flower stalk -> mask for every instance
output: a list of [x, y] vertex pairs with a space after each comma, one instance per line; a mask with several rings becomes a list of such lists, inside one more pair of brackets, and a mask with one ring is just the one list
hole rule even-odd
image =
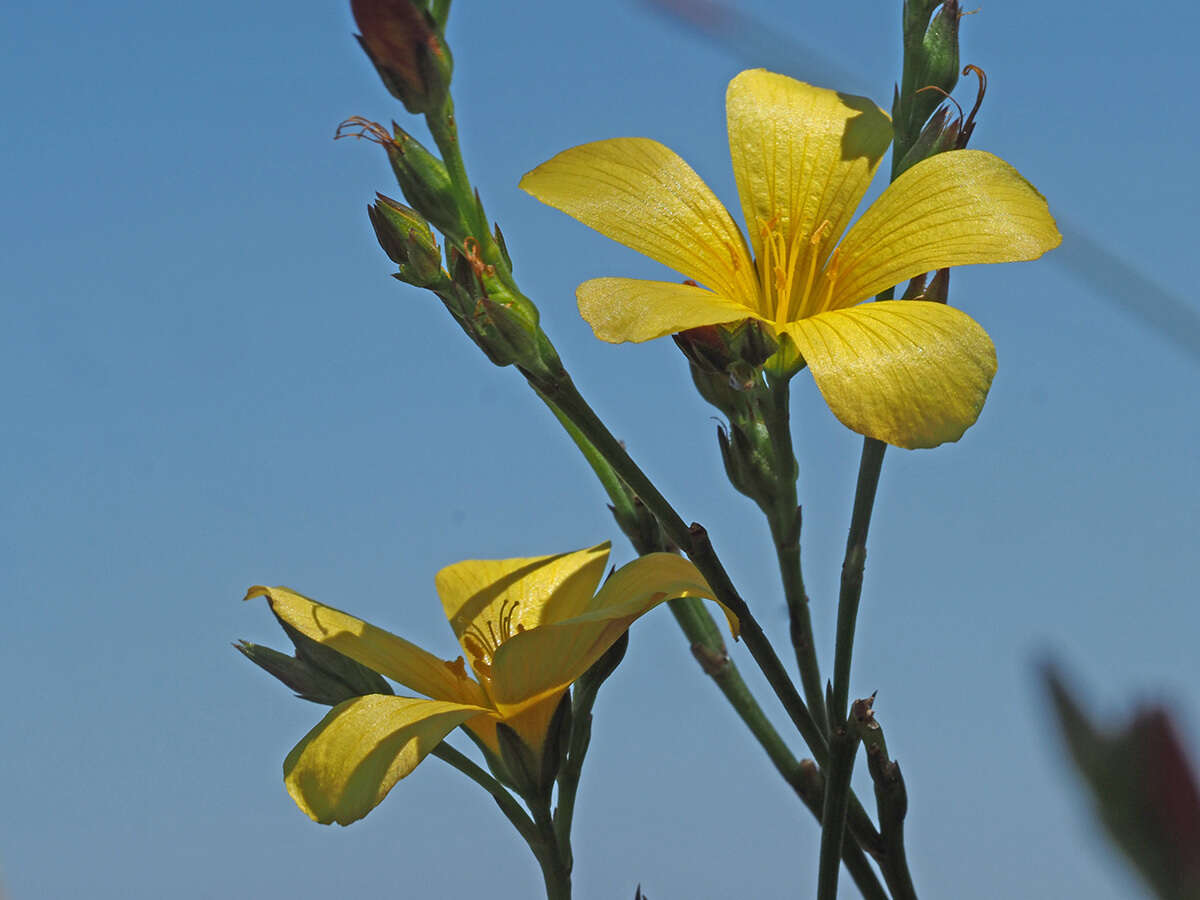
[[[668, 604], [679, 625], [691, 642], [693, 654], [761, 746], [776, 769], [820, 824], [823, 816], [824, 778], [812, 761], [796, 759], [748, 688], [735, 663], [728, 657], [722, 637], [707, 609], [692, 598], [681, 598]], [[543, 395], [543, 399], [581, 451], [609, 496], [614, 517], [639, 554], [671, 549], [658, 523], [620, 478], [606, 459], [563, 412]], [[860, 802], [850, 793], [847, 824], [856, 841], [843, 843], [841, 853], [848, 872], [866, 900], [886, 900], [887, 895], [867, 860], [863, 847], [878, 859], [881, 852], [881, 838]]]

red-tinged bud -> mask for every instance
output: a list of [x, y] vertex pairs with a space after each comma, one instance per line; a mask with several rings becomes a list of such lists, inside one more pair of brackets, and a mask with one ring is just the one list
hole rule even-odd
[[1162, 898], [1200, 898], [1200, 787], [1168, 712], [1160, 707], [1141, 708], [1126, 727], [1106, 731], [1094, 727], [1053, 669], [1045, 675], [1070, 755], [1093, 793], [1099, 816], [1113, 839]]
[[410, 0], [351, 0], [352, 13], [361, 32], [357, 37], [388, 91], [403, 103], [410, 113], [422, 114], [439, 111], [446, 99], [452, 72], [452, 58], [436, 23], [424, 5]]
[[776, 349], [776, 343], [758, 320], [748, 319], [741, 322], [724, 325], [702, 326], [674, 334], [673, 339], [690, 363], [694, 382], [704, 398], [718, 408], [728, 412], [738, 402], [737, 394], [754, 389], [762, 382], [762, 366]]

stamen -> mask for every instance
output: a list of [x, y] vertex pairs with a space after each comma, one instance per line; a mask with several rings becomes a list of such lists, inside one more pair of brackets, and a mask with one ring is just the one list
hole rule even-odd
[[525, 629], [519, 621], [514, 624], [520, 605], [519, 601], [514, 599], [504, 599], [494, 619], [483, 622], [474, 622], [462, 635], [463, 645], [471, 657], [473, 669], [483, 678], [490, 677], [491, 663], [495, 653], [503, 642]]
[[832, 223], [826, 218], [813, 232], [809, 240], [810, 249], [808, 270], [802, 295], [801, 306], [802, 310], [810, 307], [809, 300], [818, 264], [818, 247], [827, 229], [831, 228]]

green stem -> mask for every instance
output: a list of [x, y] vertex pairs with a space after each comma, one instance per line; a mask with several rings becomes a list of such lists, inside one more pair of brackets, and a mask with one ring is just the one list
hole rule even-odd
[[536, 825], [518, 801], [500, 782], [462, 753], [443, 741], [431, 751], [431, 755], [443, 760], [470, 778], [490, 793], [503, 813], [532, 848], [541, 840]]
[[470, 181], [462, 155], [452, 97], [448, 93], [440, 112], [426, 114], [427, 125], [440, 152], [453, 186], [459, 209], [467, 224], [469, 235], [478, 242], [480, 255], [483, 261], [494, 268], [497, 275], [506, 286], [519, 293], [509, 265], [493, 235], [479, 199]]
[[830, 758], [827, 770], [822, 820], [822, 833], [819, 856], [817, 900], [836, 900], [840, 860], [842, 856], [847, 808], [853, 764], [859, 742], [857, 734], [847, 728], [844, 721], [832, 729], [830, 736]]
[[569, 854], [569, 845], [565, 847], [561, 844], [547, 802], [546, 806], [535, 806], [533, 810], [535, 823], [540, 837], [541, 852], [534, 850], [542, 867], [547, 900], [571, 900], [571, 866], [568, 856], [563, 853]]
[[[766, 715], [746, 684], [734, 662], [728, 657], [722, 636], [711, 614], [699, 598], [680, 598], [667, 603], [702, 669], [713, 681], [767, 755], [773, 765], [817, 820], [821, 821], [823, 791], [821, 777], [812, 763], [798, 761]], [[639, 555], [669, 550], [656, 521], [653, 530], [639, 521], [633, 496], [605, 459], [566, 415], [547, 398], [538, 393], [584, 456], [611, 500], [613, 512]], [[844, 844], [843, 857], [847, 870], [866, 900], [888, 900], [886, 895], [862, 848], [866, 846], [873, 855], [878, 853], [880, 836], [862, 805], [852, 796], [850, 808], [850, 828], [857, 842]], [[555, 816], [556, 827], [561, 814], [569, 818], [573, 795], [567, 794], [560, 775], [559, 806]], [[564, 798], [569, 804], [564, 813]]]
[[738, 617], [744, 642], [793, 722], [819, 762], [826, 758], [825, 740], [761, 627], [733, 585], [715, 553], [704, 529], [696, 523], [689, 527], [629, 456], [623, 447], [589, 406], [566, 374], [553, 382], [539, 383], [531, 373], [525, 373], [538, 392], [546, 396], [572, 423], [604, 458], [620, 478], [659, 521], [668, 538], [687, 553], [713, 589], [718, 600]]
[[855, 497], [843, 566], [838, 608], [833, 687], [833, 703], [830, 713], [836, 721], [844, 721], [848, 713], [851, 662], [857, 617], [861, 595], [866, 555], [866, 542], [883, 460], [887, 444], [867, 437], [864, 441]]
[[[443, 760], [476, 782], [492, 795], [500, 809], [526, 841], [542, 869], [548, 900], [571, 900], [570, 864], [564, 861], [561, 844], [545, 810], [535, 809], [533, 819], [510, 792], [491, 775], [466, 756], [443, 741], [432, 751], [432, 755]], [[569, 842], [566, 846], [569, 854]]]
[[773, 495], [775, 503], [766, 513], [776, 553], [789, 614], [790, 636], [808, 707], [823, 733], [829, 731], [823, 693], [824, 689], [817, 658], [809, 607], [809, 599], [804, 586], [800, 548], [801, 512], [798, 502], [796, 481], [798, 474], [791, 434], [790, 417], [790, 383], [788, 379], [772, 380], [769, 386], [768, 431], [771, 436], [778, 475]]
[[846, 722], [848, 713], [850, 672], [856, 622], [861, 596], [866, 555], [866, 542], [886, 444], [867, 437], [864, 442], [842, 573], [837, 620], [833, 685], [829, 710], [831, 721], [839, 723], [831, 734], [831, 752], [825, 799], [818, 881], [818, 900], [833, 900], [836, 896], [840, 851], [850, 793], [850, 777], [858, 741], [855, 735], [847, 733]]

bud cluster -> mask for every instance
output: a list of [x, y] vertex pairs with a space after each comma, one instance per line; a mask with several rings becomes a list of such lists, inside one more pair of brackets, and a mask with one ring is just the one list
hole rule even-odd
[[[365, 118], [353, 117], [340, 125], [337, 137], [363, 137], [383, 147], [406, 203], [379, 194], [367, 211], [381, 248], [398, 267], [396, 279], [434, 292], [476, 344], [498, 365], [514, 364], [542, 378], [556, 378], [562, 371], [555, 351], [539, 325], [536, 306], [520, 292], [512, 278], [511, 261], [498, 226], [490, 231], [480, 198], [467, 182], [460, 155], [449, 90], [452, 71], [451, 55], [444, 38], [444, 26], [421, 0], [352, 0], [353, 15], [362, 33], [357, 38], [387, 88], [411, 113], [424, 115], [442, 156], [437, 155], [394, 121], [390, 130]], [[445, 264], [434, 233], [435, 228], [445, 239]]]
[[796, 458], [772, 439], [774, 398], [766, 376], [788, 378], [804, 365], [795, 353], [796, 363], [780, 376], [780, 359], [791, 341], [778, 341], [756, 320], [750, 319], [728, 325], [703, 326], [675, 334], [674, 340], [689, 362], [694, 384], [703, 398], [726, 415], [728, 422], [718, 427], [718, 441], [727, 476], [737, 490], [754, 500], [766, 511], [774, 508], [779, 500], [778, 486], [785, 481], [795, 482], [797, 470]]
[[901, 84], [896, 90], [893, 105], [893, 124], [895, 137], [894, 174], [917, 140], [925, 123], [958, 83], [959, 70], [958, 30], [962, 13], [958, 0], [906, 0], [903, 13], [904, 63]]

